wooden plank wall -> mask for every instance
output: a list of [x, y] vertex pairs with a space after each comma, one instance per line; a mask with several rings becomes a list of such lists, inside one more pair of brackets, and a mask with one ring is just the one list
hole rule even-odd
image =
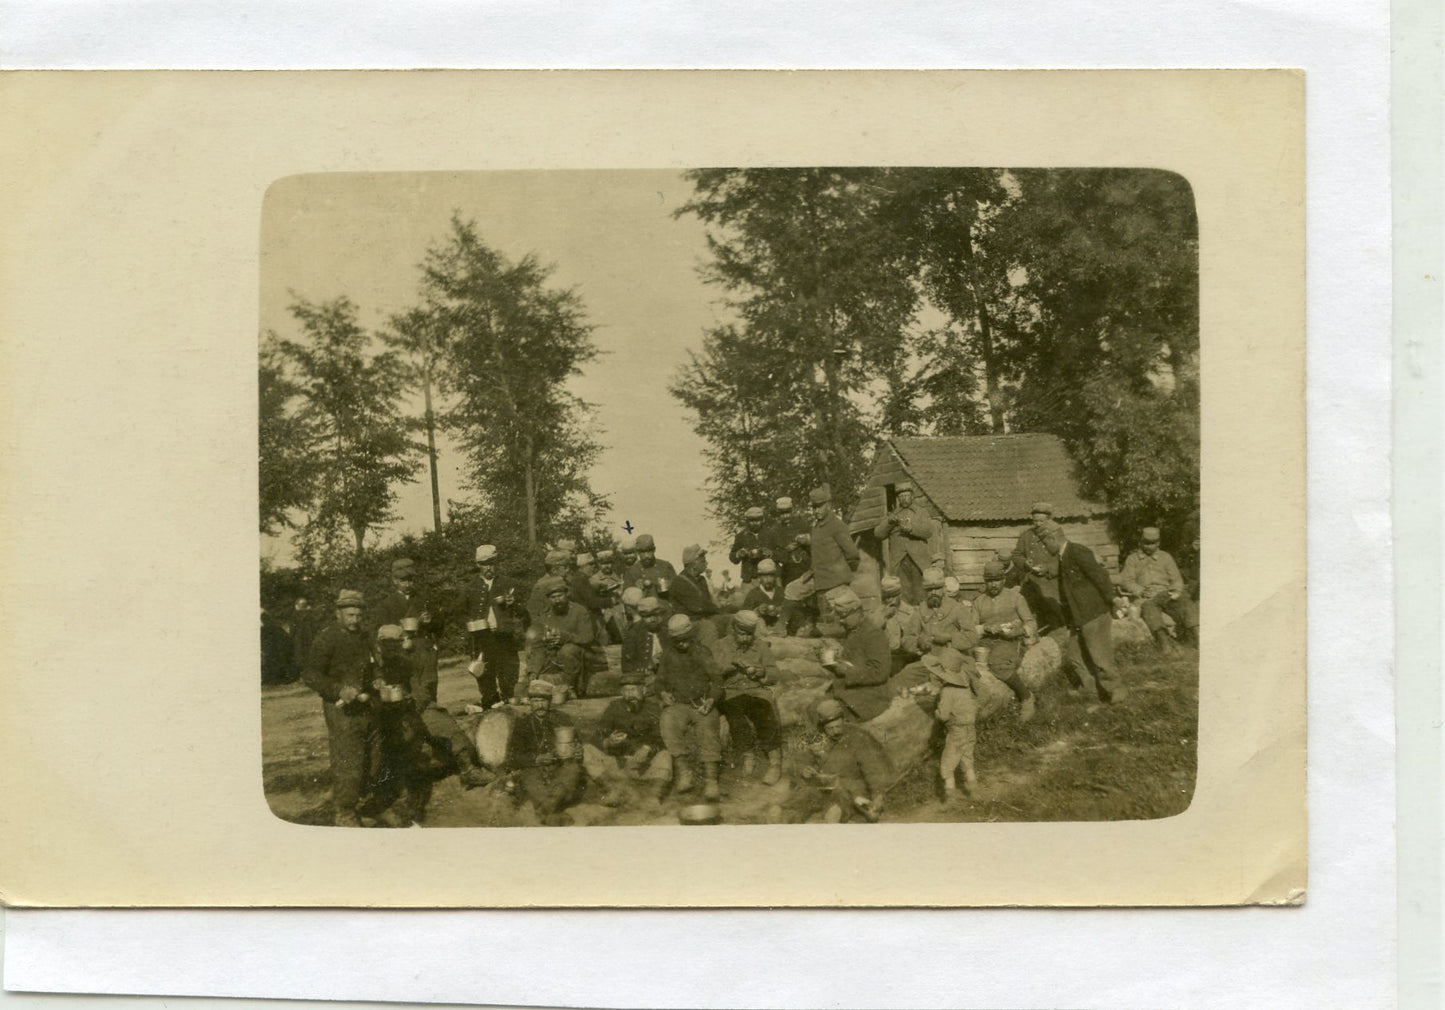
[[[1007, 558], [1012, 552], [1020, 535], [1030, 524], [1026, 522], [1019, 523], [951, 524], [949, 532], [953, 574], [963, 586], [973, 589], [981, 588], [983, 567], [988, 562], [1000, 556]], [[1066, 520], [1062, 523], [1070, 539], [1090, 547], [1108, 571], [1115, 574], [1119, 567], [1119, 549], [1111, 540], [1105, 518], [1100, 516], [1086, 520]]]

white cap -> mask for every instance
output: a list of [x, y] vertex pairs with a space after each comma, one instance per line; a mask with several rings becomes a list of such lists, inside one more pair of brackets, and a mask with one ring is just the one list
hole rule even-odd
[[497, 549], [494, 545], [484, 544], [477, 548], [475, 554], [475, 559], [476, 563], [482, 563], [492, 561], [496, 559], [498, 555]]

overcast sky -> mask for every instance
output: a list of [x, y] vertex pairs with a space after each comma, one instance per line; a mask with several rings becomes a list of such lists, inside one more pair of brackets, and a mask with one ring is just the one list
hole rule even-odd
[[[427, 247], [445, 238], [452, 211], [475, 220], [481, 239], [513, 261], [530, 252], [557, 268], [551, 283], [576, 288], [596, 330], [593, 338], [603, 353], [572, 389], [596, 405], [604, 450], [592, 473], [593, 486], [613, 498], [612, 521], [655, 534], [660, 555], [680, 565], [681, 547], [694, 541], [705, 545], [715, 574], [728, 566], [719, 526], [706, 515], [704, 444], [692, 431], [682, 408], [667, 392], [667, 385], [689, 350], [700, 348], [702, 332], [725, 315], [717, 291], [702, 284], [695, 269], [708, 256], [702, 226], [691, 216], [675, 220], [671, 213], [691, 195], [691, 186], [675, 171], [529, 171], [519, 172], [331, 174], [290, 177], [271, 186], [263, 210], [260, 307], [261, 328], [292, 336], [300, 331], [287, 311], [292, 291], [314, 303], [345, 294], [359, 307], [361, 324], [372, 329], [416, 301], [420, 263]], [[430, 490], [423, 468], [417, 483], [401, 488], [400, 519], [381, 539], [431, 528]], [[462, 497], [459, 455], [445, 441], [438, 445], [441, 498]], [[266, 538], [262, 552], [280, 564], [291, 557], [286, 540]]]

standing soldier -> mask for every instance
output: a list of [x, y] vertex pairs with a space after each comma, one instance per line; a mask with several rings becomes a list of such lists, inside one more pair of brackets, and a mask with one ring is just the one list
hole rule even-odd
[[811, 528], [811, 522], [807, 517], [795, 515], [792, 498], [784, 496], [775, 501], [775, 519], [768, 532], [768, 537], [772, 558], [779, 567], [779, 583], [785, 586], [809, 571], [809, 556], [807, 538]]
[[[885, 631], [892, 659], [891, 673], [895, 675], [919, 657], [926, 649], [922, 620], [917, 608], [903, 598], [903, 583], [897, 576], [886, 576], [880, 581]], [[920, 591], [922, 584], [922, 578], [920, 573]]]
[[754, 611], [740, 610], [731, 618], [731, 634], [719, 638], [711, 649], [724, 678], [724, 697], [718, 706], [722, 716], [726, 718], [735, 747], [743, 752], [743, 775], [751, 775], [754, 766], [753, 747], [763, 751], [769, 763], [762, 780], [765, 785], [775, 784], [781, 776], [781, 724], [774, 697], [767, 685], [777, 680], [777, 668], [767, 642], [757, 635], [761, 621]]
[[1028, 722], [1035, 713], [1035, 697], [1021, 680], [1019, 672], [1025, 650], [1037, 642], [1037, 625], [1031, 609], [1018, 589], [1004, 586], [1007, 568], [1002, 561], [987, 562], [984, 569], [985, 591], [973, 601], [981, 636], [975, 650], [975, 658], [1011, 689], [1020, 703], [1019, 722]]
[[880, 714], [890, 706], [891, 694], [887, 685], [893, 671], [886, 634], [881, 626], [864, 612], [861, 600], [850, 587], [842, 586], [832, 590], [829, 603], [841, 622], [845, 633], [841, 645], [841, 655], [835, 655], [827, 644], [823, 647], [822, 663], [838, 680], [835, 692], [857, 720], [866, 721]]
[[945, 589], [945, 577], [940, 569], [930, 568], [923, 575], [924, 601], [918, 612], [925, 634], [930, 637], [940, 629], [946, 630], [952, 637], [953, 648], [962, 653], [969, 653], [978, 641], [977, 619], [972, 605], [947, 597]]
[[1012, 569], [1010, 581], [1019, 587], [1044, 628], [1059, 627], [1063, 625], [1058, 577], [1059, 559], [1045, 547], [1042, 537], [1042, 530], [1052, 522], [1054, 508], [1051, 503], [1039, 501], [1030, 506], [1032, 526], [1021, 533], [1011, 557]]
[[531, 643], [528, 654], [528, 673], [534, 680], [550, 681], [577, 697], [585, 696], [584, 655], [595, 640], [595, 630], [591, 617], [585, 609], [569, 599], [566, 583], [559, 576], [548, 576], [539, 581], [538, 587], [547, 601], [547, 609], [533, 624], [528, 633]]
[[376, 627], [388, 625], [400, 627], [407, 618], [416, 621], [411, 661], [417, 669], [418, 685], [432, 702], [436, 697], [437, 673], [437, 642], [442, 630], [440, 611], [417, 586], [418, 576], [416, 564], [411, 558], [398, 558], [392, 564], [393, 590], [381, 599], [371, 611], [372, 625]]
[[515, 721], [508, 739], [506, 766], [509, 773], [509, 786], [517, 792], [519, 800], [529, 800], [544, 824], [559, 827], [573, 822], [563, 809], [579, 799], [585, 784], [579, 742], [575, 738], [575, 727], [566, 715], [552, 710], [552, 685], [542, 679], [530, 683], [527, 691], [529, 710]]
[[363, 594], [355, 590], [342, 590], [336, 601], [336, 620], [316, 634], [303, 674], [304, 683], [321, 697], [328, 738], [336, 826], [359, 827], [358, 805], [369, 790], [380, 763], [380, 737], [370, 693], [373, 676], [373, 657], [370, 642], [362, 626]]
[[1108, 575], [1092, 552], [1086, 546], [1068, 541], [1062, 527], [1051, 522], [1043, 531], [1043, 543], [1059, 560], [1059, 582], [1063, 614], [1071, 633], [1065, 655], [1076, 671], [1086, 669], [1093, 676], [1098, 696], [1107, 703], [1119, 702], [1126, 697], [1127, 691], [1115, 666], [1111, 635], [1114, 588]]
[[637, 561], [637, 552], [636, 537], [627, 534], [619, 543], [617, 550], [618, 557], [615, 573], [627, 585], [627, 573]]
[[826, 620], [829, 615], [824, 612], [828, 593], [835, 588], [849, 586], [860, 561], [859, 552], [850, 535], [846, 526], [833, 510], [830, 488], [825, 484], [811, 490], [810, 497], [814, 524], [810, 533], [810, 569], [812, 573], [815, 598], [819, 603], [820, 616]]
[[669, 603], [674, 613], [687, 615], [692, 620], [698, 640], [705, 644], [715, 641], [717, 634], [714, 619], [718, 612], [706, 575], [707, 569], [706, 552], [696, 543], [683, 548], [683, 571], [672, 583], [669, 595]]
[[1171, 655], [1177, 649], [1165, 626], [1164, 614], [1173, 619], [1183, 641], [1192, 643], [1197, 641], [1197, 611], [1189, 598], [1180, 570], [1169, 553], [1160, 549], [1160, 531], [1154, 527], [1146, 527], [1142, 532], [1140, 546], [1128, 556], [1120, 574], [1119, 587], [1140, 602], [1140, 613], [1161, 651]]
[[672, 754], [676, 773], [675, 792], [689, 792], [695, 785], [687, 739], [689, 727], [694, 731], [697, 756], [704, 770], [704, 799], [715, 800], [720, 798], [718, 771], [721, 758], [720, 719], [716, 706], [723, 694], [721, 673], [709, 648], [695, 640], [693, 622], [685, 614], [674, 614], [667, 622], [667, 634], [672, 640], [671, 648], [662, 651], [656, 684], [663, 707], [660, 728], [667, 750]]
[[627, 586], [638, 585], [646, 595], [662, 596], [668, 593], [671, 582], [676, 578], [677, 574], [671, 563], [657, 558], [654, 538], [649, 534], [639, 534], [636, 540], [637, 561], [628, 570], [625, 582]]
[[594, 639], [585, 656], [585, 669], [589, 673], [607, 669], [605, 646], [608, 642], [607, 613], [615, 604], [610, 577], [602, 574], [599, 563], [594, 555], [585, 552], [576, 555], [576, 569], [569, 581], [569, 595], [572, 601], [583, 607], [588, 613], [594, 625]]
[[758, 564], [761, 560], [771, 558], [773, 549], [767, 533], [763, 528], [764, 510], [760, 507], [750, 507], [745, 514], [745, 528], [736, 534], [729, 555], [729, 562], [740, 565], [741, 590], [744, 596], [756, 581]]
[[880, 543], [887, 543], [888, 573], [901, 581], [903, 598], [911, 605], [922, 601], [922, 573], [929, 566], [932, 540], [938, 532], [938, 525], [923, 510], [914, 506], [914, 491], [912, 485], [902, 481], [896, 487], [896, 507], [875, 528], [874, 533]]
[[743, 601], [742, 607], [757, 613], [763, 621], [759, 632], [766, 636], [782, 636], [788, 632], [783, 617], [787, 604], [783, 588], [779, 581], [777, 563], [766, 557], [757, 564], [757, 584], [753, 586]]
[[481, 665], [478, 686], [482, 706], [488, 708], [500, 702], [518, 700], [520, 663], [519, 654], [524, 644], [531, 616], [520, 602], [522, 595], [520, 588], [512, 579], [498, 573], [499, 552], [494, 545], [484, 544], [476, 549], [474, 563], [477, 575], [464, 588], [463, 605], [471, 652]]

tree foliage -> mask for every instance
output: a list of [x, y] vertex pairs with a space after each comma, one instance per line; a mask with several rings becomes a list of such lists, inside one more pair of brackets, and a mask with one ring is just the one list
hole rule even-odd
[[310, 454], [311, 436], [304, 419], [297, 413], [300, 390], [286, 375], [284, 357], [273, 334], [262, 339], [258, 371], [258, 433], [259, 533], [272, 535], [297, 527], [297, 514], [309, 507], [315, 495], [315, 469]]

